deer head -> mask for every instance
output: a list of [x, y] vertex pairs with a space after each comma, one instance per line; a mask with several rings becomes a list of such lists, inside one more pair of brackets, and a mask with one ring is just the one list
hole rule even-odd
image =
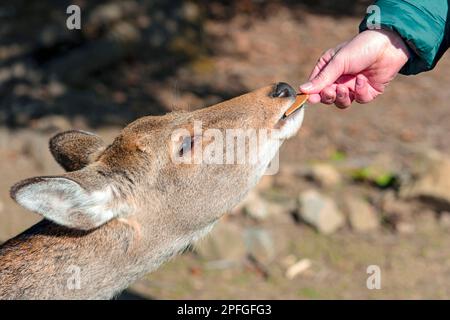
[[[165, 216], [163, 220], [181, 232], [198, 229], [207, 226], [238, 203], [259, 180], [280, 146], [282, 140], [294, 135], [300, 127], [303, 119], [302, 109], [287, 117], [282, 116], [295, 100], [296, 94], [292, 87], [284, 83], [274, 84], [211, 107], [191, 112], [175, 112], [162, 116], [152, 116], [140, 118], [126, 127], [110, 146], [106, 146], [97, 135], [81, 131], [69, 131], [56, 135], [50, 142], [50, 149], [55, 158], [68, 173], [57, 176], [46, 176], [27, 179], [13, 186], [10, 194], [21, 205], [60, 225], [75, 229], [90, 230], [99, 227], [113, 219], [134, 217], [141, 228], [150, 228], [156, 211]], [[246, 155], [244, 161], [236, 158], [242, 153], [244, 147]], [[257, 147], [252, 149], [255, 133], [257, 138]]]
[[[110, 298], [139, 277], [155, 268], [207, 232], [218, 218], [237, 204], [259, 180], [284, 139], [294, 135], [301, 126], [304, 111], [301, 109], [286, 117], [285, 113], [295, 101], [295, 91], [286, 83], [278, 83], [252, 92], [208, 108], [190, 112], [176, 112], [162, 116], [141, 118], [124, 128], [117, 138], [107, 147], [97, 135], [81, 131], [70, 131], [59, 134], [50, 140], [50, 149], [55, 158], [67, 172], [58, 176], [43, 176], [25, 180], [12, 187], [11, 195], [22, 206], [47, 218], [0, 247], [0, 298], [65, 298]], [[71, 290], [67, 285], [67, 272], [74, 266], [80, 269], [83, 284], [80, 290]]]

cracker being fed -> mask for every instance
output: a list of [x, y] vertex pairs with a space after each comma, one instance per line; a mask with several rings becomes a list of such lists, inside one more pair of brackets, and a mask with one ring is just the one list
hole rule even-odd
[[309, 97], [309, 95], [307, 94], [297, 94], [296, 100], [295, 101], [289, 109], [285, 112], [284, 116], [286, 117], [290, 115], [300, 108], [305, 104]]

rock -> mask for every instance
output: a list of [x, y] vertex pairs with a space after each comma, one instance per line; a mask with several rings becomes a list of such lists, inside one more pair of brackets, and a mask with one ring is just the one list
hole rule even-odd
[[439, 218], [439, 220], [438, 222], [441, 227], [445, 229], [450, 229], [450, 212], [442, 212]]
[[438, 226], [438, 214], [430, 209], [425, 209], [415, 216], [414, 222], [417, 227], [417, 230], [419, 230], [423, 232], [427, 232], [432, 233], [435, 231]]
[[228, 215], [233, 216], [241, 215], [243, 212], [244, 205], [242, 202], [240, 203], [231, 209], [228, 213]]
[[416, 204], [399, 199], [393, 191], [388, 191], [383, 194], [380, 201], [378, 205], [383, 214], [383, 219], [385, 224], [391, 226], [395, 230], [401, 233], [405, 233], [406, 234], [414, 232], [415, 228], [414, 223], [413, 224], [414, 219], [413, 215], [416, 209]]
[[208, 260], [219, 260], [230, 261], [236, 263], [244, 259], [246, 255], [246, 248], [243, 236], [243, 232], [239, 225], [224, 221], [219, 221], [213, 229], [211, 233], [203, 239], [199, 241], [194, 245], [195, 250], [201, 258]]
[[298, 165], [284, 165], [280, 167], [280, 171], [274, 176], [272, 176], [274, 181], [274, 186], [280, 189], [289, 189], [293, 187], [294, 185], [298, 184], [298, 179], [295, 179], [305, 174]]
[[48, 145], [49, 137], [48, 135], [37, 133], [39, 132], [22, 132], [21, 136], [23, 144], [21, 149], [22, 153], [26, 156], [34, 163], [36, 168], [46, 174], [53, 174], [60, 173], [61, 169], [58, 163], [54, 159], [51, 153], [50, 153]]
[[257, 184], [255, 188], [259, 191], [263, 191], [269, 189], [273, 186], [274, 182], [274, 177], [270, 175], [264, 175]]
[[400, 221], [395, 224], [395, 229], [398, 233], [408, 235], [413, 234], [416, 230], [416, 229], [415, 225], [410, 222], [402, 221]]
[[419, 199], [438, 211], [446, 211], [450, 210], [450, 160], [444, 158], [440, 159], [436, 159], [430, 162], [425, 170], [421, 173], [417, 179], [401, 187], [400, 194], [402, 198], [407, 200], [412, 199]]
[[397, 198], [394, 192], [388, 190], [382, 197], [380, 205], [381, 210], [387, 215], [390, 216], [394, 215], [401, 217], [408, 217], [412, 215], [413, 210], [410, 203], [401, 200]]
[[53, 80], [48, 84], [47, 89], [49, 95], [54, 98], [57, 97], [61, 96], [65, 93], [67, 89], [66, 88], [61, 82], [55, 81]]
[[327, 188], [331, 188], [336, 186], [341, 183], [341, 176], [339, 172], [332, 166], [328, 164], [316, 164], [311, 167], [309, 173], [308, 171], [308, 176], [315, 181], [321, 186]]
[[65, 117], [56, 115], [49, 116], [43, 117], [38, 120], [33, 121], [32, 125], [33, 129], [38, 130], [43, 133], [54, 134], [61, 131], [71, 130], [72, 126], [69, 120]]
[[259, 228], [249, 228], [244, 231], [244, 236], [245, 246], [248, 254], [255, 260], [259, 263], [265, 266], [272, 262], [275, 256], [275, 249], [273, 240], [270, 234], [266, 230]]
[[367, 232], [375, 230], [379, 227], [379, 220], [377, 214], [372, 206], [367, 202], [359, 198], [350, 196], [345, 199], [345, 204], [348, 211], [348, 216], [351, 227], [356, 231], [361, 232]]
[[297, 258], [295, 255], [289, 254], [291, 255], [286, 256], [280, 260], [281, 264], [281, 265], [287, 269], [292, 266], [296, 263], [298, 259]]
[[338, 209], [334, 201], [327, 197], [322, 195], [316, 191], [310, 190], [300, 194], [299, 199], [300, 208], [299, 209], [299, 214], [301, 219], [314, 227], [320, 232], [324, 234], [330, 234], [340, 228], [344, 223], [344, 218], [342, 214]]
[[182, 15], [187, 21], [192, 22], [196, 22], [200, 17], [200, 10], [199, 6], [191, 2], [183, 2], [182, 11]]
[[259, 220], [263, 220], [267, 218], [269, 214], [268, 207], [266, 200], [256, 191], [251, 191], [243, 202], [243, 212], [247, 215], [255, 219]]
[[294, 209], [294, 207], [290, 204], [292, 203], [286, 203], [282, 204], [273, 202], [268, 202], [267, 205], [267, 209], [269, 216], [280, 217], [278, 216], [285, 215], [289, 215]]
[[421, 175], [427, 172], [432, 164], [446, 158], [441, 152], [423, 145], [412, 145], [414, 146], [409, 146], [408, 151], [410, 154], [410, 160], [405, 165], [408, 172], [416, 176]]
[[293, 279], [304, 272], [310, 268], [312, 264], [310, 260], [308, 259], [301, 259], [301, 260], [294, 264], [288, 268], [285, 274], [286, 277], [291, 280]]

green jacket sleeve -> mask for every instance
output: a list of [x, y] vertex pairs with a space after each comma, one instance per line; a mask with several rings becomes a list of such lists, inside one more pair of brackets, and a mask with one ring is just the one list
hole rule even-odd
[[415, 74], [433, 69], [442, 56], [449, 47], [450, 43], [450, 28], [449, 5], [450, 0], [378, 0], [374, 3], [381, 10], [374, 10], [366, 15], [359, 27], [360, 32], [369, 29], [368, 23], [375, 21], [378, 15], [380, 24], [382, 28], [396, 31], [405, 41], [411, 50], [412, 55], [408, 62], [400, 72], [407, 75]]

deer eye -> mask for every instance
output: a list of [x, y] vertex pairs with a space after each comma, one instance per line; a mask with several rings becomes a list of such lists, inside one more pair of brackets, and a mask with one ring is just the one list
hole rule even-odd
[[195, 138], [190, 136], [184, 138], [179, 151], [179, 156], [181, 157], [188, 153], [192, 150], [194, 146]]

